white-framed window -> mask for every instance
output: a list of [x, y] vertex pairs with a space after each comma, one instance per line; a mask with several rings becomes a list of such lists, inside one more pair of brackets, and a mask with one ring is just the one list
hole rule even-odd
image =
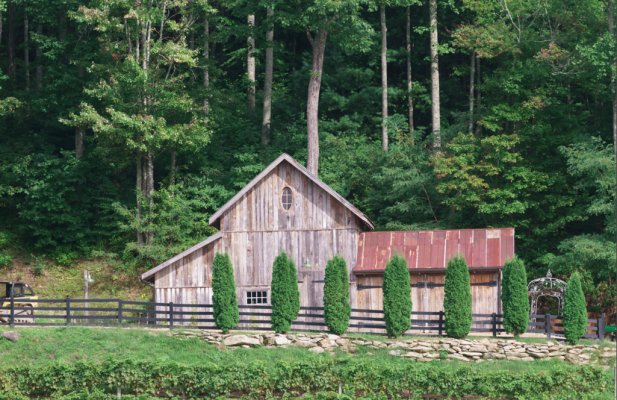
[[264, 305], [268, 304], [268, 290], [251, 290], [245, 292], [246, 296], [245, 300], [247, 305]]
[[281, 207], [282, 207], [284, 211], [289, 211], [292, 209], [294, 200], [294, 195], [292, 189], [289, 187], [284, 187], [281, 193]]

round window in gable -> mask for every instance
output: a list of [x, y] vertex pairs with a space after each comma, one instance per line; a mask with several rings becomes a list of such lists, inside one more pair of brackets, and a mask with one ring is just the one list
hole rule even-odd
[[293, 194], [292, 190], [288, 187], [285, 187], [282, 192], [281, 203], [282, 206], [285, 211], [289, 211], [292, 208], [293, 204]]

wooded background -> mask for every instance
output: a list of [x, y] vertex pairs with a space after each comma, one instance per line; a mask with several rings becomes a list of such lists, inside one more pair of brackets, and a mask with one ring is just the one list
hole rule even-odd
[[81, 257], [104, 256], [119, 259], [124, 269], [135, 275], [215, 233], [206, 219], [283, 151], [291, 155], [371, 218], [381, 230], [516, 227], [516, 253], [526, 261], [529, 280], [546, 274], [547, 268], [562, 279], [581, 270], [590, 311], [615, 315], [615, 166], [613, 134], [615, 127], [615, 71], [614, 2], [561, 0], [334, 1], [328, 0], [207, 2], [203, 0], [1, 0], [0, 9], [0, 265], [9, 265], [12, 244], [68, 264]]

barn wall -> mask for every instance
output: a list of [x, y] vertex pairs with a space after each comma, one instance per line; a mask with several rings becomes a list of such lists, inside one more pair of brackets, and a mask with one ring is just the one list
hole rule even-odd
[[[476, 273], [472, 271], [470, 275], [470, 283], [480, 283], [489, 282], [494, 280], [498, 282], [498, 287], [480, 286], [471, 286], [472, 302], [472, 314], [485, 314], [500, 313], [499, 288], [499, 272], [481, 272]], [[412, 311], [417, 312], [436, 312], [443, 311], [444, 287], [424, 288], [411, 287]], [[357, 308], [364, 309], [379, 310], [383, 309], [383, 290], [378, 288], [357, 291]], [[425, 274], [413, 272], [410, 277], [410, 283], [429, 282], [440, 284], [445, 284], [445, 273], [435, 273]], [[383, 286], [383, 274], [375, 275], [359, 276], [356, 283], [368, 286]], [[411, 319], [438, 319], [438, 316], [430, 316], [417, 315]]]
[[[254, 186], [237, 202], [221, 215], [222, 249], [230, 254], [234, 268], [239, 302], [245, 303], [244, 292], [249, 289], [270, 288], [273, 261], [283, 250], [293, 258], [297, 269], [302, 306], [323, 306], [323, 281], [326, 262], [337, 254], [344, 258], [348, 267], [350, 282], [355, 283], [355, 276], [351, 272], [356, 263], [358, 237], [362, 228], [361, 220], [341, 203], [286, 161], [281, 164]], [[294, 194], [293, 208], [285, 212], [280, 203], [281, 193], [284, 187], [290, 187]], [[352, 305], [355, 305], [355, 290], [352, 290]], [[303, 267], [308, 259], [311, 268]]]

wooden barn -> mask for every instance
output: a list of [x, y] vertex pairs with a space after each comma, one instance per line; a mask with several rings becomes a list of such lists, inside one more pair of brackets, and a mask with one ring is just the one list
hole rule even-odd
[[514, 255], [514, 230], [510, 228], [468, 230], [373, 232], [374, 226], [370, 219], [287, 154], [282, 154], [210, 218], [209, 223], [221, 230], [213, 236], [144, 273], [141, 279], [154, 282], [156, 302], [170, 302], [186, 304], [211, 304], [212, 263], [216, 252], [228, 252], [233, 263], [239, 304], [270, 304], [270, 285], [273, 261], [280, 252], [285, 251], [292, 257], [296, 265], [302, 306], [322, 307], [324, 272], [327, 261], [337, 254], [346, 259], [350, 280], [350, 299], [352, 308], [380, 310], [382, 306], [382, 278], [386, 263], [394, 253], [403, 254], [409, 265], [414, 311], [441, 311], [443, 303], [443, 285], [447, 260], [457, 254], [464, 254], [470, 267], [474, 313], [500, 312], [499, 292], [500, 272], [507, 258]]

